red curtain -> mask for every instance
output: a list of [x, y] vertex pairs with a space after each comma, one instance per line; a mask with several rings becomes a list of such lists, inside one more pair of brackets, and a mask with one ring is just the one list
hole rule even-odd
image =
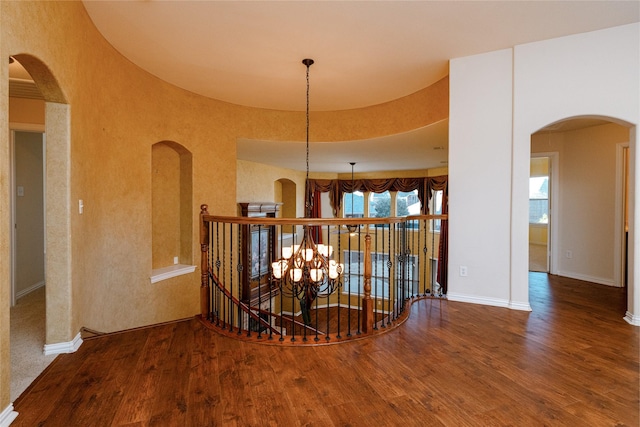
[[[436, 281], [440, 284], [443, 295], [446, 294], [448, 287], [448, 271], [447, 267], [448, 263], [448, 220], [441, 220], [440, 227], [440, 236], [438, 252], [438, 260]], [[442, 191], [442, 214], [448, 214], [448, 176], [438, 176], [425, 181], [424, 190], [427, 196], [427, 208], [425, 214], [429, 214], [429, 201], [435, 191]]]
[[[441, 286], [442, 293], [446, 295], [448, 287], [448, 267], [447, 269], [448, 261], [448, 219], [441, 220], [439, 250], [437, 276], [437, 281]], [[448, 187], [447, 185], [443, 191], [442, 210], [442, 214], [448, 214]]]
[[[321, 218], [321, 192], [317, 191], [313, 191], [313, 203], [311, 207], [311, 218]], [[322, 243], [322, 235], [320, 226], [312, 226], [310, 231], [312, 237], [317, 244]]]

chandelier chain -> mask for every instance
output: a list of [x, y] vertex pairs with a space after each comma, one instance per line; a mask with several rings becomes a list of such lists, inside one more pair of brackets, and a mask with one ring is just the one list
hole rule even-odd
[[310, 125], [309, 112], [310, 84], [309, 81], [309, 69], [311, 64], [308, 64], [306, 71], [306, 179], [308, 182], [309, 176], [309, 127]]

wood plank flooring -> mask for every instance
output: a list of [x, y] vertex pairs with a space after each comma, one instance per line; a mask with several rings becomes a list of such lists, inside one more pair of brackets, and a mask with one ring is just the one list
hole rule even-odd
[[223, 337], [193, 319], [88, 339], [75, 354], [60, 355], [14, 404], [19, 416], [11, 426], [406, 426], [639, 426], [639, 329], [624, 322], [625, 290], [535, 273], [530, 274], [532, 313], [432, 299], [418, 301], [412, 306], [410, 318], [396, 330], [371, 339], [319, 347], [283, 347], [254, 344]]

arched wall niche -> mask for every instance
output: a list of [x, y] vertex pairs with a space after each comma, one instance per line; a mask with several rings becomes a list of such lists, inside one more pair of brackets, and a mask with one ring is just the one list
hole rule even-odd
[[[278, 180], [274, 183], [275, 187], [275, 201], [283, 203], [280, 210], [280, 216], [284, 218], [297, 218], [297, 198], [296, 194], [297, 188], [296, 183], [289, 179], [283, 178]], [[287, 232], [292, 232], [295, 230], [291, 229], [292, 230], [284, 230]]]
[[281, 189], [281, 200], [278, 200], [283, 203], [281, 210], [281, 216], [285, 218], [293, 218], [297, 217], [297, 208], [296, 187], [296, 183], [289, 179], [284, 178], [277, 181]]
[[171, 141], [162, 141], [152, 145], [152, 271], [177, 264], [191, 264], [193, 256], [192, 243], [193, 228], [192, 209], [192, 192], [193, 188], [192, 169], [192, 153], [179, 143]]

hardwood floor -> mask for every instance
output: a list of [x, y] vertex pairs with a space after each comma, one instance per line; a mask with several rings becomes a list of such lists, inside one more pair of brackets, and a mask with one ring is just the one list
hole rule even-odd
[[221, 336], [193, 319], [89, 339], [74, 354], [60, 355], [14, 404], [19, 415], [12, 426], [452, 426], [639, 426], [639, 329], [624, 322], [625, 290], [534, 273], [530, 274], [532, 313], [442, 300], [421, 300], [413, 304], [410, 318], [396, 330], [371, 339], [320, 347], [280, 347], [248, 343]]

